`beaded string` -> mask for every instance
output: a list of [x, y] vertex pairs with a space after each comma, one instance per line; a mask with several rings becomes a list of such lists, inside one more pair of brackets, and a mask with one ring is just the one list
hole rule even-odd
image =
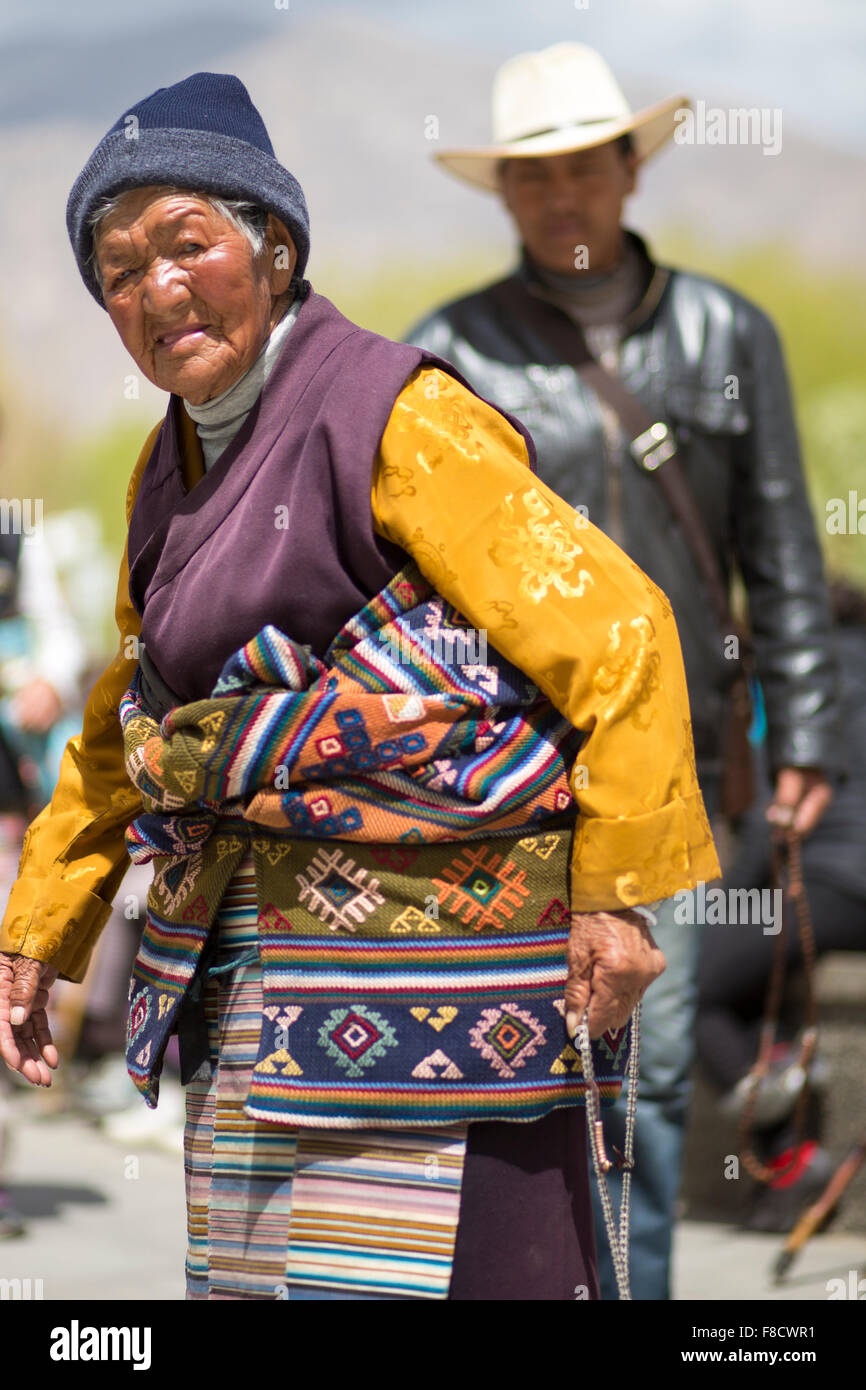
[[[739, 1140], [743, 1165], [758, 1182], [769, 1183], [790, 1174], [797, 1161], [797, 1149], [804, 1136], [809, 1095], [808, 1081], [818, 1041], [818, 1021], [815, 988], [816, 951], [814, 932], [802, 870], [800, 834], [791, 828], [776, 830], [773, 840], [772, 863], [772, 885], [783, 893], [783, 909], [775, 944], [773, 962], [769, 975], [758, 1055], [749, 1073], [749, 1085], [740, 1121]], [[798, 1061], [800, 1084], [793, 1120], [794, 1137], [790, 1161], [777, 1168], [770, 1168], [757, 1158], [753, 1145], [753, 1119], [759, 1089], [768, 1072], [775, 1042], [784, 989], [789, 930], [784, 905], [785, 897], [792, 903], [800, 936], [805, 990], [806, 1026], [802, 1036]]]
[[617, 1231], [612, 1203], [606, 1175], [614, 1165], [607, 1157], [604, 1142], [599, 1089], [595, 1077], [586, 1011], [575, 1036], [579, 1048], [584, 1076], [587, 1083], [586, 1104], [591, 1151], [620, 1300], [631, 1300], [629, 1269], [629, 1243], [631, 1176], [634, 1165], [634, 1136], [637, 1096], [641, 1006], [638, 1002], [632, 1015], [629, 1059], [626, 1075], [628, 1086], [625, 1130], [624, 1155], [617, 1155], [616, 1164], [622, 1171], [622, 1193]]

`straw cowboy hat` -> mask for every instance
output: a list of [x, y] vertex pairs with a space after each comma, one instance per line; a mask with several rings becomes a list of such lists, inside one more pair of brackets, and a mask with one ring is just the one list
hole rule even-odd
[[591, 148], [630, 133], [640, 162], [658, 150], [675, 133], [677, 111], [688, 107], [688, 99], [678, 95], [633, 114], [618, 83], [603, 58], [590, 47], [566, 41], [541, 51], [519, 54], [499, 68], [493, 84], [493, 145], [440, 151], [434, 157], [453, 174], [483, 189], [499, 191], [497, 169], [501, 159], [547, 156]]

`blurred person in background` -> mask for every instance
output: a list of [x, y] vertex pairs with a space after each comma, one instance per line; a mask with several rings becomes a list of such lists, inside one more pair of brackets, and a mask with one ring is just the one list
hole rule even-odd
[[[521, 54], [502, 66], [493, 83], [493, 144], [435, 154], [449, 172], [501, 199], [520, 241], [521, 259], [515, 274], [439, 309], [410, 331], [407, 339], [452, 361], [478, 391], [515, 414], [532, 431], [540, 475], [551, 488], [609, 534], [669, 595], [682, 636], [700, 781], [710, 816], [742, 802], [745, 731], [726, 737], [736, 664], [730, 659], [732, 627], [720, 618], [734, 566], [744, 577], [760, 682], [765, 698], [774, 796], [768, 814], [809, 833], [828, 803], [835, 681], [821, 559], [803, 479], [786, 373], [776, 331], [762, 311], [725, 285], [656, 263], [645, 241], [622, 223], [624, 206], [645, 161], [672, 136], [687, 99], [675, 96], [634, 114], [604, 59], [583, 44], [563, 43], [541, 52]], [[634, 1297], [668, 1298], [672, 1228], [680, 1177], [692, 1058], [699, 929], [676, 925], [672, 900], [656, 907], [658, 935], [668, 961], [665, 976], [648, 994], [643, 1017], [636, 1162], [632, 1189]], [[678, 458], [688, 523], [674, 511], [660, 475]], [[602, 1296], [615, 1297], [612, 1265], [602, 1249]], [[613, 1115], [613, 1130], [624, 1128], [623, 1101]]]
[[[866, 590], [839, 578], [830, 585], [835, 623], [833, 638], [840, 674], [839, 742], [844, 749], [845, 773], [834, 786], [834, 800], [801, 849], [802, 870], [814, 936], [816, 958], [829, 951], [866, 951]], [[731, 1119], [739, 1118], [750, 1086], [749, 1072], [756, 1058], [776, 937], [755, 925], [737, 927], [705, 926], [701, 950], [696, 1038], [698, 1056], [711, 1080], [723, 1094], [720, 1108]], [[821, 1057], [808, 1075], [817, 1102], [808, 1108], [807, 1134], [798, 1136], [792, 1120], [803, 1077], [800, 1061], [801, 1034], [792, 1023], [796, 1008], [780, 1019], [771, 1067], [758, 1090], [754, 1118], [760, 1160], [778, 1174], [765, 1188], [757, 1187], [746, 1224], [753, 1230], [788, 1231], [802, 1208], [818, 1196], [835, 1168], [829, 1153], [820, 1147], [820, 1093], [833, 1081]], [[723, 882], [726, 889], [764, 890], [771, 887], [771, 830], [765, 815], [772, 789], [764, 776], [759, 797], [741, 823], [737, 856]], [[803, 965], [801, 942], [794, 914], [789, 908], [785, 931], [786, 981]]]
[[473, 392], [441, 358], [358, 329], [303, 279], [311, 239], [303, 190], [281, 163], [244, 85], [231, 75], [198, 73], [131, 106], [100, 142], [71, 190], [66, 219], [81, 276], [144, 375], [170, 395], [166, 417], [148, 437], [127, 490], [128, 537], [117, 592], [118, 653], [91, 695], [50, 805], [33, 824], [0, 934], [0, 1046], [7, 1064], [44, 1086], [58, 1060], [43, 1011], [55, 972], [80, 980], [130, 857], [155, 867], [130, 993], [126, 1062], [140, 1093], [155, 1107], [166, 1045], [178, 1035], [186, 1103], [189, 1298], [563, 1299], [598, 1296], [586, 1146], [585, 1073], [571, 1041], [578, 1035], [608, 1099], [620, 1090], [633, 1008], [664, 967], [648, 926], [644, 904], [720, 871], [693, 764], [687, 695], [675, 624], [665, 597], [617, 547], [534, 476], [529, 433]]
[[[80, 634], [66, 603], [42, 532], [41, 513], [24, 507], [24, 499], [18, 499], [30, 523], [26, 535], [22, 529], [0, 531], [0, 903], [5, 907], [16, 873], [27, 824], [47, 800], [57, 779], [63, 745], [75, 728], [86, 656]], [[6, 1185], [12, 1127], [10, 1083], [5, 1069], [0, 1075], [0, 1239], [24, 1233], [24, 1220], [15, 1209]]]

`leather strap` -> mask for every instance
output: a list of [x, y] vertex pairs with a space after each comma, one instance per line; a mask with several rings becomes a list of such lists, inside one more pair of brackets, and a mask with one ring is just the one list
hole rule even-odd
[[555, 362], [572, 366], [586, 385], [614, 410], [632, 443], [632, 453], [639, 465], [655, 477], [692, 553], [696, 565], [705, 582], [722, 631], [732, 633], [738, 630], [730, 605], [727, 587], [712, 542], [677, 454], [673, 436], [664, 422], [653, 420], [640, 400], [628, 390], [619, 377], [605, 370], [591, 353], [582, 330], [564, 311], [534, 293], [517, 277], [498, 284], [492, 292], [504, 308], [532, 327], [552, 350]]

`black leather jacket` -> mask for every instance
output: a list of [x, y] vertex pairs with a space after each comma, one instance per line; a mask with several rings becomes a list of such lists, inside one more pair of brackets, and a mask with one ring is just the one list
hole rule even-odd
[[[654, 266], [639, 238], [629, 233], [645, 257], [647, 290], [639, 306], [626, 323], [619, 359], [619, 375], [655, 419], [675, 427], [680, 458], [726, 574], [736, 562], [746, 586], [758, 671], [767, 707], [769, 765], [835, 767], [836, 669], [829, 638], [830, 618], [819, 547], [805, 488], [785, 368], [777, 334], [765, 313], [730, 289], [698, 275]], [[489, 287], [442, 308], [415, 327], [408, 339], [450, 360], [483, 396], [515, 414], [533, 434], [541, 479], [615, 539], [667, 594], [677, 617], [688, 682], [699, 771], [706, 778], [718, 775], [727, 686], [733, 674], [702, 578], [656, 481], [633, 461], [626, 439], [607, 426], [597, 397], [530, 327], [504, 312]], [[525, 257], [516, 274], [533, 286], [533, 269]]]

